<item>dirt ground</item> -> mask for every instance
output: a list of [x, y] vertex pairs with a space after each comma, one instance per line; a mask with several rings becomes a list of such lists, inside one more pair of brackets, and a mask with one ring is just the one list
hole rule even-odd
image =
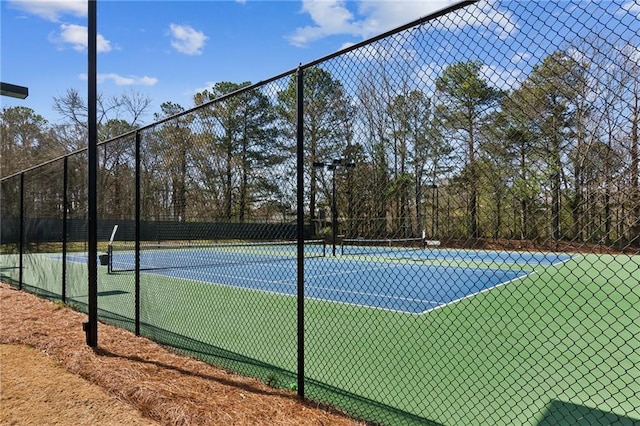
[[99, 324], [99, 347], [94, 351], [86, 345], [82, 325], [87, 316], [57, 303], [50, 302], [0, 283], [0, 425], [11, 425], [173, 425], [363, 425], [336, 411], [301, 402], [293, 392], [271, 388], [256, 380], [233, 374], [196, 360], [176, 354], [146, 339], [109, 325]]

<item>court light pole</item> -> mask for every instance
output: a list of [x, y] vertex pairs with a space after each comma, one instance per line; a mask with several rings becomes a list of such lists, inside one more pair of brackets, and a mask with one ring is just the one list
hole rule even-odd
[[29, 93], [28, 87], [21, 86], [8, 83], [0, 82], [0, 95], [5, 96], [21, 99], [27, 98]]
[[313, 168], [325, 168], [332, 173], [332, 223], [332, 256], [336, 255], [337, 234], [338, 226], [338, 218], [336, 194], [336, 172], [339, 167], [350, 168], [356, 167], [354, 162], [344, 163], [343, 159], [334, 159], [331, 163], [317, 162], [313, 162]]
[[432, 191], [432, 215], [431, 213], [432, 219], [432, 238], [436, 239], [438, 232], [438, 216], [439, 205], [438, 207], [439, 199], [438, 186], [434, 182], [428, 186]]

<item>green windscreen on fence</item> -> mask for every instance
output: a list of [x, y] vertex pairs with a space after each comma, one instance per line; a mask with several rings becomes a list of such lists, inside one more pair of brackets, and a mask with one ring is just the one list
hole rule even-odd
[[[164, 343], [232, 370], [251, 375], [278, 386], [287, 386], [296, 380], [296, 300], [289, 295], [296, 292], [297, 248], [291, 241], [296, 239], [295, 216], [295, 160], [290, 156], [296, 140], [278, 128], [276, 101], [280, 87], [288, 84], [289, 76], [266, 85], [245, 89], [242, 93], [184, 114], [177, 119], [155, 125], [141, 132], [140, 183], [141, 210], [140, 265], [141, 333]], [[131, 269], [131, 245], [116, 236], [111, 252], [112, 271]], [[203, 103], [242, 89], [248, 84], [221, 83], [196, 96], [195, 102]], [[181, 111], [169, 108], [162, 112], [168, 116]]]
[[23, 235], [23, 280], [22, 285], [31, 291], [48, 298], [61, 299], [62, 293], [62, 243], [63, 239], [61, 223], [63, 214], [64, 178], [64, 169], [63, 160], [61, 159], [38, 168], [30, 170], [24, 173], [24, 183], [23, 192], [24, 196], [22, 229]]
[[87, 265], [88, 237], [87, 215], [88, 209], [88, 186], [87, 181], [88, 173], [87, 169], [88, 159], [86, 150], [67, 156], [67, 219], [66, 223], [67, 239], [67, 248], [65, 256], [66, 267], [65, 276], [67, 303], [85, 312], [87, 308], [88, 294], [88, 269]]
[[20, 286], [20, 254], [21, 246], [20, 242], [21, 236], [20, 230], [21, 210], [21, 176], [17, 175], [10, 178], [1, 180], [0, 183], [0, 194], [2, 201], [0, 205], [1, 220], [0, 225], [0, 254], [1, 252], [0, 275], [3, 281], [16, 286]]

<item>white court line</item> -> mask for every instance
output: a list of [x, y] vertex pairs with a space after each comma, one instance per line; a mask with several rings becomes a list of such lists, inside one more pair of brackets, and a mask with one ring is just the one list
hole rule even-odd
[[487, 292], [507, 284], [515, 281], [529, 276], [535, 273], [535, 271], [531, 272], [521, 277], [517, 277], [512, 279], [505, 282], [502, 282], [491, 287], [483, 289], [479, 291], [474, 293], [468, 294], [460, 298], [452, 300], [448, 302], [427, 310], [418, 314], [420, 315], [428, 313], [458, 302], [459, 302], [468, 298], [474, 297], [482, 293]]
[[417, 302], [432, 304], [438, 304], [439, 302], [427, 300], [411, 298], [407, 297], [391, 296], [384, 295], [376, 293], [370, 293], [358, 291], [344, 290], [339, 289], [331, 287], [327, 288], [327, 287], [312, 286], [311, 284], [310, 288], [325, 290], [330, 290], [335, 291], [339, 293], [362, 295], [375, 297], [379, 297], [383, 299], [400, 300], [404, 301]]
[[[159, 275], [169, 279], [174, 279], [188, 282], [196, 282], [207, 285], [217, 285], [217, 286], [243, 290], [256, 291], [287, 297], [297, 297], [297, 295], [268, 289], [263, 289], [224, 283], [216, 281], [206, 281], [208, 277], [214, 278], [222, 276], [233, 279], [238, 278], [249, 281], [269, 283], [293, 287], [297, 287], [297, 282], [289, 280], [269, 280], [249, 279], [245, 277], [230, 275], [210, 274], [206, 275], [200, 279], [191, 278], [182, 276], [178, 277], [158, 272], [146, 271], [151, 275]], [[420, 315], [421, 313], [364, 304], [315, 297], [305, 296], [305, 299], [367, 308], [371, 308], [385, 311], [413, 315]], [[406, 301], [423, 303], [431, 305], [436, 305], [440, 302], [427, 300], [408, 298], [388, 296], [372, 293], [360, 292], [341, 290], [334, 288], [328, 288], [309, 285], [304, 287], [326, 290], [331, 290], [349, 294], [356, 294], [380, 297]], [[328, 274], [332, 276], [337, 274]]]
[[[382, 307], [343, 301], [325, 299], [314, 297], [305, 296], [305, 299], [320, 301], [322, 302], [339, 304], [349, 306], [353, 306], [365, 308], [370, 309], [374, 309], [389, 312], [411, 315], [420, 315], [423, 313], [417, 312], [413, 312], [404, 310], [400, 310]], [[296, 297], [291, 295], [284, 295], [287, 296]]]
[[[526, 278], [538, 273], [534, 270], [522, 276], [514, 278], [505, 282], [502, 282], [489, 288], [484, 289], [474, 293], [466, 295], [462, 297], [419, 313], [419, 315], [425, 314], [453, 304], [459, 302], [468, 298], [474, 297], [479, 294], [492, 290], [512, 282]], [[549, 266], [555, 266], [560, 265], [569, 261], [569, 260], [573, 260], [574, 256], [571, 256], [570, 258], [555, 264], [548, 265]], [[539, 265], [537, 266], [542, 267], [547, 267], [547, 265]]]
[[[433, 305], [441, 302], [406, 297], [394, 296], [361, 291], [343, 290], [338, 288], [309, 285], [304, 287], [328, 291], [333, 291], [338, 293], [374, 297], [383, 299], [396, 300], [424, 303]], [[274, 284], [296, 287], [298, 283], [290, 281], [292, 279], [282, 280], [272, 280], [248, 278], [243, 276], [224, 274], [208, 274], [215, 278], [221, 278], [238, 279], [250, 282], [256, 282]], [[240, 288], [247, 288], [229, 284], [225, 284], [214, 282], [217, 284], [227, 285]], [[336, 274], [328, 274], [324, 275], [315, 275], [318, 276], [323, 276], [338, 275]], [[263, 289], [257, 289], [251, 288], [255, 290], [265, 290]], [[330, 299], [321, 299], [324, 300], [332, 300]]]
[[[441, 304], [437, 301], [393, 296], [387, 296], [379, 294], [346, 290], [330, 287], [324, 287], [309, 285], [308, 288], [313, 288], [323, 290], [335, 291], [340, 293], [378, 297], [386, 299], [423, 303], [430, 305], [437, 305], [432, 308], [421, 312], [413, 312], [350, 302], [305, 296], [305, 299], [376, 309], [392, 312], [414, 315], [422, 315], [477, 295], [530, 276], [537, 271], [532, 271], [524, 275], [498, 284], [493, 286], [448, 302]], [[249, 287], [191, 278], [185, 277], [178, 277], [158, 272], [148, 271], [147, 272], [154, 275], [161, 275], [165, 277], [193, 282], [198, 282], [204, 284], [212, 284], [224, 287], [245, 290], [258, 291], [266, 293], [289, 297], [297, 297], [296, 294], [283, 293], [275, 290], [263, 289]], [[251, 282], [267, 283], [292, 287], [297, 287], [297, 280], [288, 279], [274, 280], [248, 278], [243, 276], [224, 274], [225, 275], [211, 273], [202, 275], [205, 279], [209, 277], [214, 278], [221, 277], [233, 279], [240, 279]], [[388, 269], [389, 265], [382, 265], [377, 267], [355, 269], [330, 273], [312, 275], [304, 278], [306, 283], [307, 278], [334, 276], [351, 273]], [[559, 265], [573, 259], [571, 258], [551, 266]], [[394, 264], [393, 267], [401, 267]]]
[[[208, 285], [212, 285], [229, 288], [259, 292], [289, 297], [296, 297], [296, 294], [290, 294], [272, 290], [237, 285], [222, 283], [215, 281], [209, 281], [202, 279], [198, 279], [186, 277], [179, 277], [158, 273], [150, 272], [149, 275], [159, 275], [166, 279], [173, 280], [184, 281], [185, 284], [198, 283]], [[289, 283], [287, 282], [292, 280], [279, 280], [275, 281], [263, 280], [265, 282], [278, 283], [294, 287], [298, 286], [296, 282]], [[240, 277], [232, 277], [236, 279]]]
[[[215, 281], [208, 281], [201, 279], [196, 279], [184, 277], [179, 277], [158, 273], [151, 273], [151, 275], [160, 275], [167, 279], [173, 279], [186, 282], [184, 284], [189, 284], [195, 282], [206, 285], [212, 285], [240, 290], [244, 290], [269, 294], [286, 297], [293, 298], [297, 297], [297, 294], [285, 293], [273, 290], [242, 286], [231, 284], [222, 283]], [[390, 312], [414, 315], [418, 315], [421, 313], [412, 312], [403, 310], [399, 310], [382, 307], [343, 301], [334, 300], [315, 297], [305, 296], [305, 299], [333, 303], [350, 306], [354, 306], [371, 309], [375, 309]], [[297, 282], [288, 283], [287, 280], [272, 281], [264, 280], [264, 282], [268, 282], [279, 283], [293, 287], [297, 287]], [[438, 302], [423, 301], [430, 304], [437, 304]]]
[[[196, 273], [200, 272], [201, 277], [207, 277], [218, 278], [220, 277], [232, 279], [240, 279], [252, 282], [270, 283], [279, 284], [286, 284], [291, 281], [291, 279], [271, 280], [267, 279], [247, 278], [246, 276], [238, 275], [224, 274], [216, 273], [212, 273], [202, 274], [201, 271], [196, 271]], [[199, 279], [189, 279], [195, 281], [206, 282], [218, 284], [218, 282], [214, 281], [203, 281]], [[186, 270], [190, 269], [193, 270], [198, 269], [198, 267], [193, 268], [180, 268]], [[157, 275], [163, 275], [173, 277], [172, 275], [157, 273]], [[296, 286], [298, 284], [294, 282], [294, 283], [288, 285]]]
[[[339, 275], [355, 273], [362, 272], [367, 272], [381, 270], [385, 270], [389, 269], [389, 265], [382, 265], [378, 267], [371, 267], [345, 270], [328, 273], [324, 273], [310, 274], [308, 276], [309, 278], [322, 277], [327, 277]], [[305, 267], [305, 279], [307, 276], [307, 272]], [[396, 268], [396, 265], [392, 264], [392, 267]]]

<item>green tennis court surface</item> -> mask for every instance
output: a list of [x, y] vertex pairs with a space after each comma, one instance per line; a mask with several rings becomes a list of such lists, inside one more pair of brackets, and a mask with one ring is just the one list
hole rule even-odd
[[[354, 415], [372, 415], [391, 424], [408, 424], [445, 419], [460, 424], [542, 424], [557, 407], [577, 407], [594, 412], [619, 414], [629, 425], [640, 420], [640, 256], [579, 255], [559, 264], [534, 266], [532, 272], [503, 286], [496, 286], [422, 315], [308, 298], [305, 304], [305, 358], [308, 397], [339, 404]], [[276, 385], [286, 386], [296, 372], [296, 298], [284, 294], [250, 288], [225, 286], [159, 274], [142, 274], [141, 294], [143, 333], [179, 347], [184, 351], [229, 368], [254, 375], [268, 374]], [[133, 274], [108, 275], [102, 267], [99, 282], [99, 305], [103, 317], [133, 318]], [[59, 284], [48, 280], [61, 266], [50, 254], [27, 255], [24, 273], [26, 282], [59, 295]], [[87, 267], [70, 262], [70, 298], [82, 303], [86, 298], [86, 289], [78, 285]], [[8, 268], [15, 262], [5, 257], [2, 264]], [[268, 277], [270, 264], [262, 267]]]

